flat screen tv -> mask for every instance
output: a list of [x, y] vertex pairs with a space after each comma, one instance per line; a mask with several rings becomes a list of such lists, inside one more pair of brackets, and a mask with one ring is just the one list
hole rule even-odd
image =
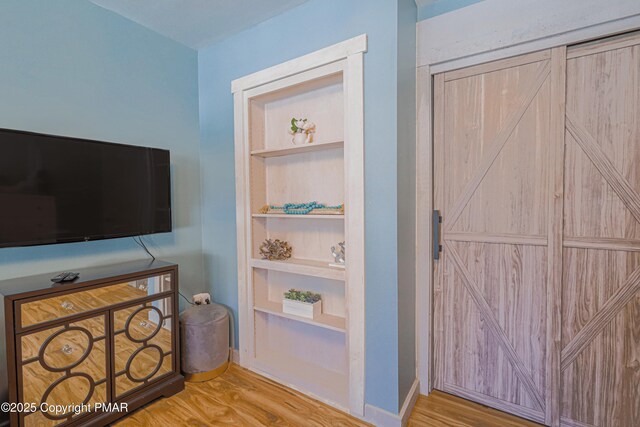
[[171, 231], [170, 153], [166, 150], [64, 137], [12, 130], [0, 129], [0, 247], [12, 247], [84, 241], [141, 235]]

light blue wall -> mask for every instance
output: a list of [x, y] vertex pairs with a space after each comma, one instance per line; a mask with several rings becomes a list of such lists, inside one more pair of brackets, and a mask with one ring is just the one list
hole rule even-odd
[[[386, 0], [311, 0], [299, 7], [199, 51], [199, 70], [202, 184], [203, 194], [203, 247], [205, 254], [205, 275], [211, 283], [214, 299], [228, 305], [237, 313], [237, 273], [235, 215], [235, 188], [233, 122], [233, 101], [229, 86], [232, 80], [366, 32], [369, 38], [369, 51], [365, 55], [365, 122], [366, 282], [366, 402], [394, 413], [398, 412], [398, 296], [398, 167], [397, 126], [399, 85], [397, 59], [404, 55], [398, 54], [398, 2]], [[411, 26], [415, 27], [415, 7]], [[411, 98], [402, 101], [415, 105]]]
[[416, 202], [416, 33], [416, 5], [414, 0], [399, 0], [398, 5], [398, 101], [397, 124], [398, 180], [397, 184], [398, 224], [398, 323], [399, 367], [399, 404], [402, 405], [416, 377], [415, 307], [415, 266], [416, 220], [415, 216]]
[[[215, 299], [237, 310], [237, 275], [235, 217], [235, 183], [233, 141], [233, 104], [229, 83], [234, 79], [366, 32], [369, 37], [369, 52], [365, 54], [365, 140], [366, 256], [367, 291], [366, 304], [366, 402], [396, 413], [415, 376], [413, 317], [412, 305], [411, 263], [405, 256], [411, 252], [412, 173], [411, 158], [415, 97], [413, 76], [415, 7], [412, 0], [313, 0], [197, 53], [85, 1], [2, 0], [0, 6], [0, 127], [4, 127], [171, 149], [173, 162], [174, 232], [146, 238], [156, 255], [181, 263], [181, 286], [187, 294], [209, 288]], [[103, 241], [0, 250], [0, 278], [51, 271], [58, 271], [145, 257], [130, 238]]]
[[[87, 138], [170, 149], [172, 158], [174, 232], [149, 236], [146, 240], [157, 257], [178, 262], [181, 270], [181, 285], [187, 292], [204, 290], [201, 245], [199, 131], [197, 73], [197, 53], [125, 19], [85, 1], [71, 0], [2, 0], [0, 7], [0, 127]], [[101, 241], [23, 248], [0, 249], [0, 279], [44, 272], [71, 270], [91, 265], [98, 265], [145, 258], [146, 254], [130, 238]]]
[[479, 2], [483, 0], [435, 0], [435, 1], [419, 8], [418, 9], [418, 20], [422, 20], [426, 19], [468, 6], [472, 4]]

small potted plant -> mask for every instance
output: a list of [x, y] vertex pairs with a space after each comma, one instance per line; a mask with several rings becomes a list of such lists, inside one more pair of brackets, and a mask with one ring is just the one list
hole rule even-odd
[[291, 119], [291, 125], [290, 132], [293, 136], [292, 142], [296, 145], [308, 144], [313, 142], [313, 133], [315, 133], [315, 124], [307, 120], [306, 118], [302, 119], [296, 119], [295, 117]]
[[294, 289], [290, 289], [289, 291], [284, 293], [283, 306], [283, 313], [290, 314], [311, 319], [313, 319], [320, 315], [322, 311], [322, 306], [321, 295], [310, 291], [302, 291]]

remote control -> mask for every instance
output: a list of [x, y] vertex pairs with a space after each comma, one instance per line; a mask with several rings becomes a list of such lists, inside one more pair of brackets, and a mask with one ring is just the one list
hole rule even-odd
[[51, 281], [57, 283], [66, 282], [75, 280], [79, 275], [79, 273], [71, 272], [63, 272], [51, 278]]

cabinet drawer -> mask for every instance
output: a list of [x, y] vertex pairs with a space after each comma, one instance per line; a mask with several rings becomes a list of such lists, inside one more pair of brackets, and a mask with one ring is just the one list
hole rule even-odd
[[118, 310], [112, 313], [113, 318], [114, 340], [113, 350], [115, 379], [114, 388], [114, 398], [117, 399], [166, 375], [175, 371], [175, 354], [176, 344], [174, 340], [175, 335], [171, 329], [175, 327], [174, 304], [173, 296], [143, 303]]
[[41, 411], [20, 414], [20, 426], [53, 426], [65, 424], [82, 416], [88, 411], [75, 405], [91, 405], [110, 401], [108, 393], [110, 380], [107, 374], [107, 324], [108, 318], [107, 313], [36, 332], [22, 334], [17, 337], [18, 381], [19, 401], [28, 404], [36, 404], [39, 408], [44, 402], [51, 409], [45, 412]]
[[66, 292], [47, 298], [23, 302], [19, 301], [16, 309], [19, 320], [19, 326], [23, 328], [30, 326], [71, 316], [129, 301], [172, 290], [171, 274], [163, 274], [140, 280], [136, 280], [124, 283], [99, 287], [71, 293]]

